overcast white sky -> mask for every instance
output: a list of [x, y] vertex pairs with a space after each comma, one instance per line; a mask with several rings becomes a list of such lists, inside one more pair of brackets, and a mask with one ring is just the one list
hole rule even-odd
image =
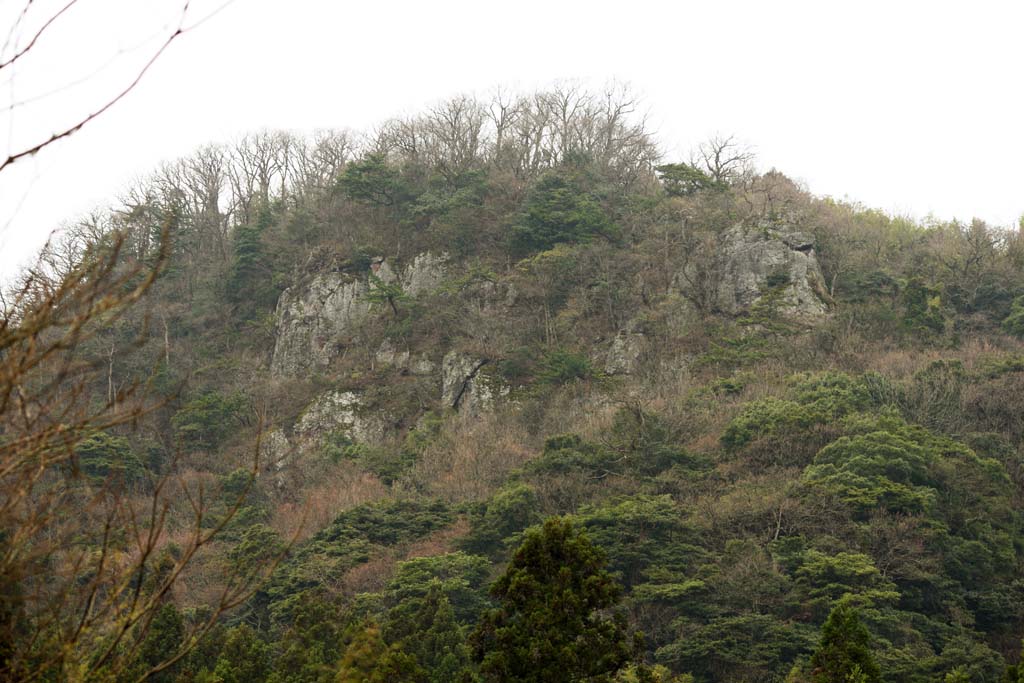
[[[127, 98], [73, 137], [0, 172], [0, 281], [26, 260], [59, 223], [110, 201], [134, 178], [207, 142], [229, 141], [255, 129], [367, 128], [395, 114], [413, 113], [445, 97], [467, 92], [485, 94], [498, 85], [527, 89], [571, 78], [599, 85], [612, 78], [631, 83], [642, 96], [668, 156], [683, 158], [691, 146], [714, 133], [735, 134], [756, 147], [760, 168], [774, 167], [805, 182], [814, 193], [854, 200], [892, 212], [1014, 224], [1024, 210], [1024, 3], [914, 1], [785, 2], [701, 0], [597, 2], [515, 0], [508, 2], [415, 1], [237, 0], [173, 44]], [[138, 70], [176, 21], [183, 0], [79, 0], [24, 59], [0, 72], [0, 152], [14, 152], [88, 111]], [[27, 22], [15, 36], [23, 46], [43, 18], [67, 0], [36, 0]], [[26, 0], [0, 0], [0, 41]], [[193, 0], [188, 23], [220, 8], [225, 0]]]

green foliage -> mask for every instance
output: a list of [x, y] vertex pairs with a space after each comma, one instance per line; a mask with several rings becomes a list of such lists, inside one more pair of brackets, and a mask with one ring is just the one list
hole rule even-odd
[[410, 300], [398, 282], [386, 282], [374, 274], [370, 274], [370, 288], [366, 296], [366, 302], [380, 306], [387, 305], [397, 319], [399, 313], [398, 303]]
[[213, 681], [220, 683], [249, 683], [266, 680], [271, 670], [271, 652], [269, 647], [251, 627], [243, 624], [230, 629], [213, 671]]
[[645, 581], [653, 570], [660, 577], [667, 575], [685, 575], [705, 554], [698, 544], [698, 533], [692, 526], [683, 521], [681, 511], [668, 495], [655, 496], [639, 495], [598, 508], [583, 507], [580, 512], [580, 520], [592, 540], [607, 553], [610, 559], [609, 567], [628, 589]]
[[905, 309], [904, 324], [911, 330], [919, 333], [930, 334], [941, 334], [945, 328], [946, 320], [942, 307], [941, 296], [937, 290], [925, 284], [922, 278], [916, 277], [909, 280], [901, 293]]
[[490, 590], [501, 607], [485, 613], [472, 638], [473, 653], [484, 681], [529, 681], [548, 683], [571, 681], [609, 682], [631, 658], [635, 646], [620, 615], [609, 618], [602, 613], [617, 602], [621, 589], [606, 571], [604, 554], [590, 542], [586, 535], [568, 519], [550, 518], [543, 525], [527, 531], [508, 568]]
[[705, 172], [689, 164], [683, 163], [659, 165], [655, 168], [666, 192], [669, 196], [680, 197], [691, 196], [703, 190], [722, 190], [727, 188], [726, 184], [715, 180]]
[[[488, 604], [486, 585], [491, 569], [491, 563], [483, 557], [457, 552], [412, 559], [399, 564], [384, 593], [386, 601], [394, 605], [389, 612], [388, 619], [400, 633], [405, 621], [421, 610], [430, 592], [439, 592], [459, 622], [463, 624], [474, 622]], [[407, 635], [400, 635], [394, 639], [403, 638]]]
[[721, 438], [722, 444], [729, 449], [737, 449], [749, 443], [759, 436], [776, 434], [783, 430], [793, 429], [805, 430], [825, 417], [795, 402], [776, 398], [767, 398], [746, 405], [740, 414], [730, 422]]
[[812, 683], [834, 683], [838, 682], [861, 683], [878, 683], [882, 680], [880, 669], [873, 656], [871, 636], [866, 627], [860, 622], [857, 610], [846, 603], [840, 603], [831, 612], [822, 629], [821, 642], [811, 658], [812, 673], [811, 677]]
[[381, 635], [379, 626], [371, 622], [357, 629], [341, 660], [335, 683], [391, 683], [395, 681], [406, 683], [426, 683], [426, 676], [413, 657], [406, 653], [396, 644], [388, 646]]
[[462, 672], [467, 671], [470, 663], [470, 654], [462, 628], [456, 619], [455, 613], [439, 580], [430, 585], [427, 593], [419, 604], [419, 608], [403, 626], [408, 634], [404, 640], [408, 652], [415, 657], [420, 667], [425, 670], [430, 683], [449, 683], [457, 680]]
[[345, 648], [344, 636], [348, 625], [346, 617], [329, 596], [321, 592], [311, 592], [298, 602], [291, 614], [291, 621], [278, 638], [272, 671], [267, 683], [333, 683], [337, 674], [337, 668]]
[[462, 546], [472, 552], [491, 555], [502, 549], [504, 542], [523, 530], [541, 521], [538, 509], [539, 503], [535, 488], [523, 483], [513, 483], [499, 489], [483, 506], [472, 519], [470, 532], [462, 541]]
[[100, 481], [111, 478], [126, 482], [131, 482], [143, 477], [145, 468], [133, 451], [130, 443], [126, 437], [112, 435], [106, 432], [94, 432], [76, 445], [74, 465], [87, 476], [96, 481]]
[[842, 552], [835, 555], [828, 555], [816, 550], [808, 550], [803, 556], [801, 564], [795, 573], [798, 586], [806, 592], [812, 606], [827, 611], [835, 601], [848, 596], [855, 596], [859, 604], [866, 605], [896, 603], [899, 598], [895, 585], [883, 577], [871, 558], [863, 554]]
[[416, 500], [400, 500], [360, 506], [340, 514], [333, 522], [291, 553], [278, 567], [265, 588], [261, 598], [266, 604], [272, 618], [279, 622], [288, 619], [291, 612], [302, 603], [307, 593], [314, 592], [326, 582], [339, 580], [349, 570], [388, 548], [422, 538], [451, 524], [455, 518], [447, 506], [439, 502]]
[[410, 200], [413, 195], [411, 188], [397, 168], [389, 164], [382, 154], [370, 154], [362, 159], [347, 165], [338, 182], [340, 188], [345, 195], [356, 201], [378, 206], [394, 207]]
[[270, 229], [274, 222], [274, 217], [270, 207], [264, 206], [259, 211], [255, 223], [241, 225], [235, 230], [232, 261], [225, 285], [225, 291], [228, 301], [233, 304], [236, 316], [242, 320], [252, 319], [257, 313], [273, 309], [280, 291], [273, 284], [271, 260], [262, 239], [264, 234]]
[[239, 393], [226, 395], [215, 391], [206, 391], [185, 404], [173, 417], [171, 422], [183, 447], [190, 450], [212, 451], [218, 448], [240, 425], [247, 402], [244, 396]]
[[678, 445], [679, 438], [661, 416], [635, 405], [627, 408], [621, 408], [615, 413], [608, 437], [608, 445], [618, 454], [619, 471], [628, 472], [640, 476], [654, 476], [673, 467], [681, 467], [689, 469], [701, 469], [708, 465], [703, 459], [687, 452]]
[[571, 243], [584, 242], [599, 236], [612, 237], [616, 232], [615, 226], [604, 211], [596, 195], [585, 187], [583, 179], [578, 174], [567, 171], [550, 171], [542, 176], [530, 191], [519, 219], [512, 229], [512, 242], [515, 249], [522, 253], [547, 250], [559, 243]]
[[236, 569], [242, 576], [257, 576], [266, 566], [282, 557], [287, 548], [287, 544], [277, 531], [264, 524], [257, 523], [245, 529], [236, 545], [229, 551], [228, 556]]
[[538, 379], [542, 384], [559, 385], [577, 381], [586, 381], [600, 378], [601, 374], [586, 355], [576, 353], [563, 349], [556, 349], [546, 354], [540, 363], [541, 369], [538, 375]]
[[605, 443], [585, 442], [576, 434], [548, 437], [541, 457], [531, 460], [524, 468], [523, 472], [539, 485], [560, 476], [571, 477], [582, 475], [595, 482], [608, 477], [623, 477], [638, 481], [649, 481], [667, 472], [675, 472], [684, 477], [699, 476], [711, 466], [704, 458], [689, 453], [672, 441], [658, 417], [646, 412], [629, 408], [618, 411], [610, 433]]
[[722, 443], [727, 449], [736, 450], [759, 438], [780, 436], [805, 432], [814, 426], [828, 424], [852, 412], [883, 405], [892, 400], [894, 392], [880, 376], [870, 372], [856, 379], [846, 373], [830, 372], [799, 375], [790, 378], [792, 400], [771, 397], [746, 404], [738, 416], [729, 423], [721, 439]]
[[1007, 333], [1019, 338], [1024, 338], [1024, 296], [1020, 296], [1013, 300], [1009, 314], [1002, 322], [1002, 329]]
[[[181, 614], [173, 604], [165, 604], [158, 610], [149, 624], [144, 638], [139, 644], [136, 654], [136, 662], [132, 672], [135, 676], [143, 676], [153, 669], [168, 662], [177, 655], [184, 645], [185, 633], [185, 625]], [[146, 679], [157, 683], [169, 683], [174, 680], [180, 667], [176, 664], [166, 667]]]
[[930, 455], [922, 444], [907, 435], [881, 431], [850, 437], [842, 437], [819, 452], [813, 464], [806, 469], [804, 478], [807, 483], [834, 492], [845, 502], [864, 512], [880, 507], [896, 512], [917, 513], [930, 510], [935, 500], [935, 490], [928, 486]]
[[962, 397], [966, 382], [966, 372], [960, 360], [937, 360], [930, 363], [914, 375], [905, 395], [905, 412], [910, 420], [930, 429], [955, 433], [959, 431]]
[[[159, 360], [155, 389], [172, 394], [190, 376], [205, 388], [140, 417], [138, 436], [98, 432], [75, 447], [78, 466], [90, 479], [129, 484], [133, 499], [146, 489], [134, 480], [183, 449], [188, 481], [216, 481], [202, 524], [208, 530], [241, 503], [182, 595], [192, 604], [231, 566], [247, 578], [282, 557], [286, 545], [269, 524], [309, 504], [314, 518], [341, 509], [332, 522], [289, 550], [269, 582], [172, 671], [185, 682], [242, 680], [306, 683], [346, 680], [559, 680], [607, 680], [626, 657], [625, 629], [611, 617], [612, 582], [622, 585], [623, 606], [662, 669], [629, 662], [613, 676], [621, 683], [656, 683], [688, 671], [701, 681], [808, 681], [819, 627], [838, 603], [857, 609], [887, 680], [911, 683], [996, 681], [1024, 622], [1023, 537], [1024, 360], [1009, 353], [1024, 336], [1023, 243], [1010, 231], [994, 242], [956, 226], [923, 224], [808, 195], [779, 174], [754, 175], [728, 189], [689, 164], [618, 166], [564, 150], [562, 167], [529, 169], [508, 138], [494, 157], [457, 158], [450, 149], [410, 155], [399, 144], [344, 165], [333, 189], [300, 185], [233, 228], [227, 259], [205, 225], [183, 215], [174, 222], [177, 255], [157, 284], [149, 337], [144, 314], [105, 327], [88, 359], [105, 363], [108, 341], [128, 350], [112, 367], [117, 382], [139, 378]], [[759, 302], [738, 319], [717, 311], [722, 229], [785, 214], [793, 229], [812, 232], [826, 281], [811, 284], [836, 298], [835, 314], [821, 321], [787, 319], [789, 270], [769, 268]], [[335, 333], [324, 323], [307, 341], [332, 352], [329, 365], [303, 377], [269, 376], [273, 300], [284, 283], [300, 288], [316, 273], [370, 283], [361, 301], [384, 311]], [[257, 420], [247, 418], [249, 400], [284, 434], [316, 393], [356, 384], [393, 427], [382, 444], [357, 443], [344, 428], [310, 441], [296, 433], [296, 453], [319, 448], [321, 457], [298, 458], [258, 478], [236, 467], [255, 441]], [[481, 417], [440, 405], [436, 363], [454, 347], [492, 359], [480, 377], [520, 387], [500, 409]], [[453, 253], [443, 286], [414, 296], [370, 273], [374, 258]], [[570, 514], [606, 559], [543, 563], [557, 545], [533, 527], [551, 512]], [[609, 381], [600, 372], [607, 341], [624, 331], [643, 337], [644, 367]], [[182, 626], [201, 619], [160, 610], [139, 653], [146, 662], [170, 651]], [[19, 619], [19, 576], [0, 599], [0, 660]], [[384, 366], [371, 360], [382, 339], [397, 340], [413, 362]], [[172, 539], [190, 516], [188, 500], [172, 498], [168, 519]], [[496, 595], [498, 610], [483, 588], [522, 543]], [[473, 643], [485, 671], [475, 671], [465, 637], [487, 613]], [[160, 559], [139, 585], [149, 592], [169, 565]], [[843, 673], [843, 682], [872, 680], [859, 663]], [[376, 496], [383, 481], [386, 501], [349, 509], [350, 501]], [[88, 557], [93, 539], [84, 532], [70, 551]], [[912, 351], [921, 344], [943, 344], [942, 358]], [[683, 303], [680, 290], [696, 283], [708, 289]], [[107, 378], [97, 377], [94, 401], [106, 401]], [[590, 556], [573, 531], [562, 544]], [[424, 491], [440, 491], [452, 505], [424, 499]], [[259, 208], [261, 197], [238, 198]]]
[[684, 636], [675, 642], [659, 649], [656, 654], [657, 660], [677, 671], [690, 671], [700, 680], [777, 680], [782, 678], [792, 662], [810, 650], [813, 645], [813, 630], [800, 623], [787, 623], [769, 615], [747, 614], [714, 618], [705, 625], [689, 628]]

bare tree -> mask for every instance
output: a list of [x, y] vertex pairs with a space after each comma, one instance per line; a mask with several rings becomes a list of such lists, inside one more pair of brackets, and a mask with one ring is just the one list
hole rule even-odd
[[[63, 256], [28, 273], [17, 290], [8, 296], [0, 323], [0, 539], [0, 680], [105, 680], [126, 675], [155, 615], [200, 549], [209, 544], [230, 520], [242, 499], [215, 520], [208, 520], [207, 492], [178, 480], [172, 468], [135, 490], [115, 470], [100, 480], [84, 475], [78, 453], [81, 442], [94, 435], [132, 426], [161, 404], [161, 398], [152, 394], [147, 377], [114, 386], [108, 358], [91, 358], [81, 351], [144, 297], [167, 263], [169, 227], [164, 226], [153, 262], [139, 262], [126, 252], [127, 239], [121, 230], [92, 236], [69, 270]], [[227, 576], [208, 617], [195, 622], [176, 653], [138, 674], [140, 681], [176, 662], [214, 625], [221, 614], [250, 596], [262, 574]], [[171, 551], [166, 523], [173, 501], [187, 500], [193, 517], [184, 541]], [[104, 386], [104, 400], [96, 400], [92, 387]]]
[[[15, 163], [38, 153], [45, 148], [76, 133], [97, 118], [101, 116], [129, 94], [138, 84], [153, 65], [177, 38], [209, 18], [212, 14], [190, 25], [190, 0], [181, 0], [177, 21], [167, 32], [164, 38], [135, 72], [111, 94], [103, 99], [96, 108], [86, 114], [70, 113], [64, 123], [47, 137], [33, 142], [26, 143], [23, 147], [9, 151], [7, 157], [0, 160], [0, 172]], [[55, 25], [66, 20], [70, 10], [77, 4], [77, 0], [70, 0], [49, 15], [38, 16], [33, 0], [25, 0], [23, 8], [9, 31], [0, 53], [0, 73], [6, 73], [40, 50], [46, 42], [47, 35]], [[30, 31], [30, 38], [21, 46], [16, 39], [17, 34], [26, 29]], [[9, 111], [15, 108], [19, 103], [13, 102], [8, 106]]]
[[[100, 480], [83, 475], [78, 447], [93, 435], [131, 428], [162, 403], [150, 390], [152, 377], [114, 383], [114, 351], [102, 360], [82, 351], [144, 297], [163, 270], [170, 253], [170, 237], [181, 210], [191, 207], [197, 217], [219, 203], [216, 166], [203, 169], [209, 182], [186, 193], [181, 168], [166, 173], [166, 184], [141, 187], [127, 195], [124, 210], [111, 215], [96, 214], [74, 224], [60, 241], [52, 242], [12, 289], [0, 295], [0, 604], [0, 681], [146, 679], [179, 661], [213, 626], [221, 615], [249, 596], [262, 574], [228, 575], [207, 616], [194, 622], [175, 653], [140, 670], [130, 668], [154, 618], [193, 559], [229, 523], [242, 498], [215, 520], [208, 520], [207, 493], [176, 478], [173, 468], [134, 489], [115, 471]], [[212, 15], [190, 25], [189, 1], [183, 0], [175, 23], [141, 67], [90, 113], [73, 113], [52, 134], [11, 151], [0, 162], [0, 171], [78, 132], [129, 94], [175, 39]], [[0, 72], [6, 73], [41, 48], [53, 26], [65, 20], [77, 0], [71, 0], [48, 16], [39, 17], [33, 0], [26, 0], [0, 51]], [[186, 501], [193, 513], [191, 527], [174, 549], [169, 545], [167, 519], [173, 501]], [[32, 31], [23, 45], [16, 38], [22, 30]]]
[[704, 169], [713, 180], [720, 183], [731, 184], [750, 173], [752, 163], [755, 157], [753, 151], [738, 142], [734, 135], [724, 136], [716, 135], [699, 145], [692, 155], [691, 166]]

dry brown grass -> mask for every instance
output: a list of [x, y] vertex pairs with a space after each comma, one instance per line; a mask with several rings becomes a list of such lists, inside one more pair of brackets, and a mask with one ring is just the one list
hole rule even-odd
[[305, 540], [328, 524], [341, 513], [362, 504], [389, 498], [392, 492], [374, 475], [363, 471], [353, 462], [344, 461], [317, 469], [315, 478], [311, 476], [306, 486], [300, 488], [300, 499], [280, 503], [274, 507], [270, 525], [285, 538], [295, 538], [298, 543]]
[[469, 532], [469, 523], [465, 518], [459, 518], [455, 523], [424, 538], [407, 545], [388, 549], [374, 556], [367, 562], [353, 568], [345, 573], [336, 589], [343, 595], [350, 597], [359, 593], [378, 592], [384, 588], [392, 576], [398, 563], [418, 557], [430, 557], [455, 551], [455, 541]]
[[505, 481], [510, 471], [521, 466], [537, 453], [530, 445], [530, 437], [517, 421], [497, 413], [477, 417], [458, 415], [448, 422], [437, 439], [427, 448], [411, 471], [409, 480], [424, 483], [428, 492], [450, 502], [480, 501], [486, 498]]

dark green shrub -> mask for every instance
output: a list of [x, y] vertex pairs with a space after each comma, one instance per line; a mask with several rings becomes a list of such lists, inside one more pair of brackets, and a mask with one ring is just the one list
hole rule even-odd
[[401, 203], [409, 201], [413, 196], [411, 188], [403, 178], [399, 169], [389, 164], [383, 155], [371, 154], [358, 161], [349, 164], [338, 180], [338, 187], [351, 199], [373, 205], [393, 207]]
[[79, 443], [75, 449], [75, 465], [87, 476], [94, 480], [113, 478], [129, 481], [137, 480], [145, 474], [145, 467], [134, 453], [127, 438], [111, 435], [105, 432], [96, 432]]
[[607, 612], [619, 599], [621, 588], [605, 569], [605, 554], [592, 543], [583, 531], [567, 519], [551, 518], [543, 526], [529, 529], [505, 573], [492, 586], [491, 593], [500, 606], [484, 615], [471, 639], [474, 657], [485, 682], [516, 681], [528, 682], [608, 680], [631, 660], [637, 643], [627, 630], [625, 618], [619, 614], [608, 616]]
[[903, 289], [902, 294], [903, 303], [905, 308], [904, 325], [912, 331], [936, 334], [942, 333], [945, 328], [946, 319], [942, 307], [942, 302], [940, 294], [937, 289], [929, 286], [920, 278], [915, 277], [910, 279]]
[[1005, 332], [1019, 338], [1024, 338], [1024, 296], [1020, 296], [1013, 300], [1009, 315], [1002, 321], [1002, 327]]
[[677, 197], [691, 196], [702, 190], [723, 190], [728, 186], [724, 183], [716, 181], [705, 172], [689, 164], [683, 163], [674, 163], [657, 166], [655, 169], [667, 194]]
[[559, 385], [580, 380], [589, 380], [599, 378], [601, 374], [586, 355], [561, 349], [552, 351], [545, 355], [540, 364], [541, 368], [537, 378], [542, 384]]

